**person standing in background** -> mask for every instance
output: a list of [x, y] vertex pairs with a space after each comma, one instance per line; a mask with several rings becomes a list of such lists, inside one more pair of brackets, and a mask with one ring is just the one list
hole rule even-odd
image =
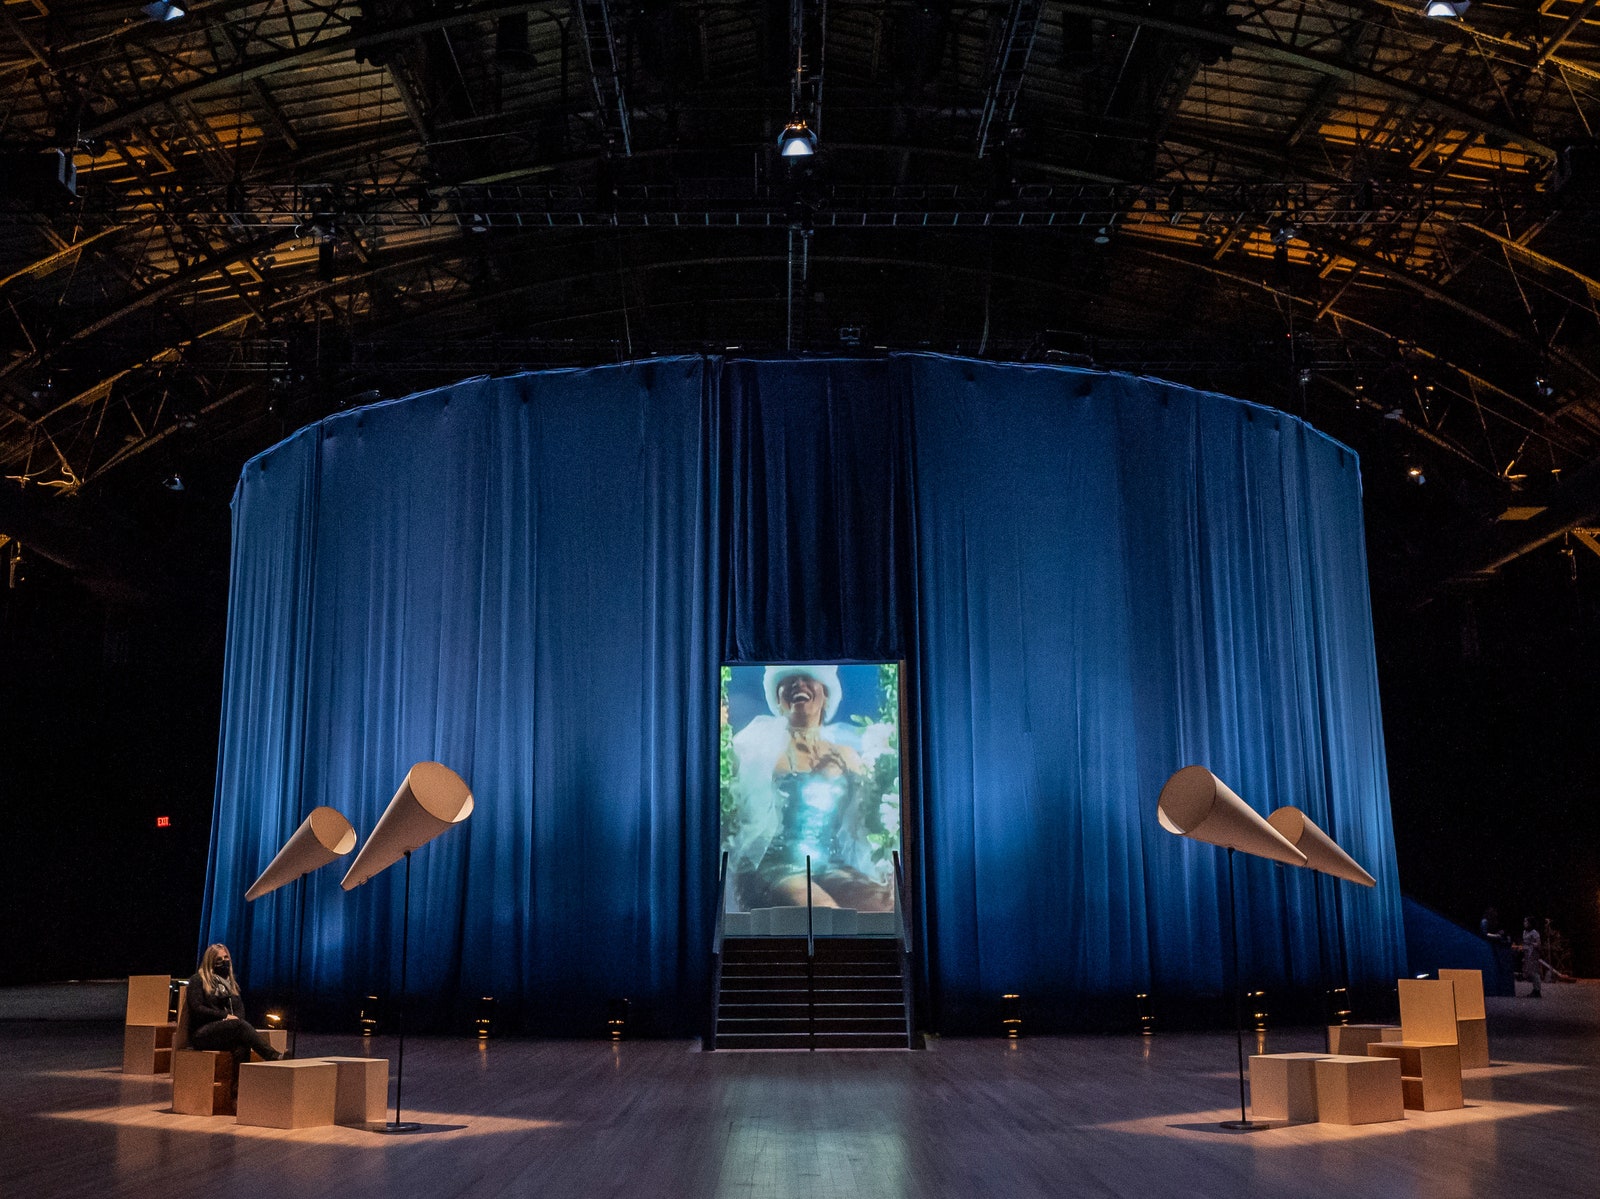
[[1542, 997], [1541, 987], [1543, 967], [1541, 959], [1541, 937], [1532, 917], [1528, 916], [1524, 920], [1524, 929], [1522, 933], [1522, 943], [1524, 951], [1523, 972], [1533, 986], [1529, 997]]

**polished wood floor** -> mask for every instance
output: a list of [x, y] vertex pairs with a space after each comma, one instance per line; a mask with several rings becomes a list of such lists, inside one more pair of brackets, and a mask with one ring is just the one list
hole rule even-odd
[[[566, 1043], [411, 1039], [406, 1052], [406, 1116], [423, 1122], [423, 1132], [402, 1138], [340, 1127], [283, 1133], [170, 1112], [170, 1083], [120, 1074], [120, 1029], [103, 1024], [0, 1020], [0, 1197], [140, 1196], [163, 1199], [296, 1196], [567, 1197], [631, 1196], [757, 1199], [1076, 1196], [1439, 1197], [1600, 1195], [1600, 984], [1547, 985], [1544, 1000], [1490, 999], [1491, 1068], [1468, 1073], [1468, 1107], [1355, 1130], [1307, 1124], [1241, 1135], [1217, 1128], [1236, 1101], [1233, 1038], [1218, 1034], [937, 1041], [927, 1052], [703, 1053], [683, 1042]], [[1271, 1052], [1320, 1049], [1318, 1032], [1302, 1028], [1268, 1033]], [[300, 1055], [363, 1053], [359, 1038], [305, 1037]], [[382, 1038], [370, 1047], [375, 1056], [393, 1052]]]

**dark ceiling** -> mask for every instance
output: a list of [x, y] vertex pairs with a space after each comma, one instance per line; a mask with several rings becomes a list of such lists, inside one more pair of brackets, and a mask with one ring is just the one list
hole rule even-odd
[[[158, 23], [131, 0], [6, 0], [0, 37], [0, 89], [10, 197], [0, 215], [0, 451], [11, 523], [47, 543], [62, 517], [38, 497], [87, 501], [117, 477], [142, 481], [241, 458], [335, 407], [479, 373], [729, 347], [808, 352], [920, 347], [977, 355], [1087, 362], [1208, 386], [1303, 414], [1380, 464], [1451, 485], [1467, 542], [1421, 572], [1422, 585], [1478, 572], [1521, 547], [1600, 523], [1600, 490], [1579, 476], [1600, 453], [1600, 251], [1589, 230], [1600, 178], [1600, 20], [1592, 0], [1472, 5], [1461, 20], [1425, 19], [1411, 3], [1181, 0], [1116, 3], [694, 2], [457, 3], [452, 0], [209, 0]], [[821, 153], [797, 166], [776, 156], [775, 135], [796, 107], [820, 134]], [[1550, 510], [1524, 523], [1497, 520], [1511, 508]], [[75, 196], [58, 179], [66, 161], [76, 168]]]

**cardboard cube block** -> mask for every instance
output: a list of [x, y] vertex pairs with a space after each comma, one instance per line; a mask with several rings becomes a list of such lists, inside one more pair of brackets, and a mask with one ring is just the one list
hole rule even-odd
[[337, 1066], [337, 1075], [335, 1105], [335, 1122], [342, 1125], [368, 1126], [384, 1123], [389, 1073], [388, 1060], [362, 1057], [331, 1057], [319, 1059]]
[[1253, 1117], [1266, 1120], [1297, 1122], [1311, 1122], [1317, 1119], [1316, 1085], [1313, 1064], [1326, 1055], [1311, 1053], [1286, 1053], [1270, 1055], [1254, 1055], [1249, 1058], [1250, 1102]]
[[1393, 1058], [1334, 1055], [1317, 1059], [1312, 1065], [1316, 1083], [1318, 1118], [1320, 1122], [1344, 1125], [1354, 1125], [1404, 1119], [1403, 1088], [1399, 1061]]
[[239, 1124], [289, 1129], [334, 1124], [338, 1069], [333, 1063], [311, 1060], [246, 1063], [239, 1068], [237, 1103], [237, 1118]]
[[163, 1021], [159, 1023], [124, 1025], [123, 1072], [129, 1074], [163, 1074], [170, 1071], [175, 1024]]
[[231, 1053], [182, 1049], [172, 1052], [173, 1111], [179, 1114], [208, 1116], [233, 1114], [234, 1059]]
[[1399, 1026], [1375, 1024], [1328, 1025], [1329, 1055], [1365, 1056], [1367, 1045], [1374, 1041], [1396, 1041], [1402, 1038]]

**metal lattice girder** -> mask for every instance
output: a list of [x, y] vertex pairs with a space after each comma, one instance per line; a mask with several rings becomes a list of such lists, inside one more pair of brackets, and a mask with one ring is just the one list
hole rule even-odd
[[581, 26], [598, 116], [603, 124], [608, 142], [618, 148], [623, 157], [632, 155], [630, 126], [627, 102], [622, 82], [613, 22], [607, 0], [573, 0], [574, 14]]
[[[1546, 193], [1441, 181], [1434, 183], [1344, 183], [1026, 184], [998, 201], [991, 188], [959, 184], [819, 184], [813, 223], [835, 227], [1064, 228], [1115, 218], [1123, 228], [1212, 219], [1263, 225], [1280, 220], [1302, 228], [1353, 226], [1369, 229], [1419, 220], [1469, 222], [1478, 214], [1535, 216], [1573, 207]], [[786, 188], [742, 180], [687, 180], [674, 183], [620, 185], [608, 190], [577, 184], [465, 185], [424, 191], [414, 185], [345, 183], [335, 188], [269, 184], [192, 184], [167, 197], [158, 191], [129, 201], [94, 191], [82, 196], [76, 217], [88, 229], [137, 217], [149, 207], [178, 211], [197, 226], [283, 229], [306, 225], [313, 213], [333, 218], [347, 231], [406, 229], [443, 223], [486, 228], [618, 226], [706, 228], [787, 226], [793, 218]], [[0, 211], [0, 224], [34, 224], [45, 219], [35, 211]]]
[[1038, 29], [1042, 4], [1037, 0], [1011, 0], [990, 72], [976, 142], [976, 155], [983, 158], [995, 133], [995, 122], [1000, 122], [1000, 137], [1012, 119], [1023, 84]]

